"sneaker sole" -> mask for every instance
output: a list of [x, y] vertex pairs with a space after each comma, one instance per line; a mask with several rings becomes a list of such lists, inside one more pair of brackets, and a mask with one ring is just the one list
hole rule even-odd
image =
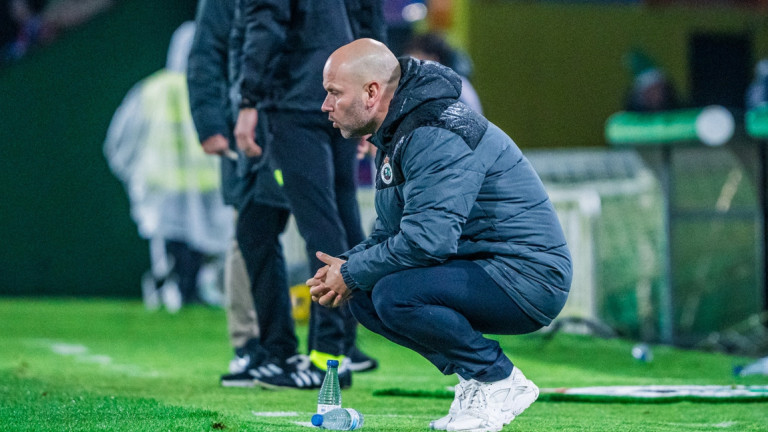
[[244, 381], [222, 381], [221, 384], [222, 387], [245, 388], [251, 388], [255, 387], [256, 383], [252, 380], [247, 380], [249, 381], [242, 380]]
[[440, 430], [444, 431], [447, 430], [447, 424], [441, 428], [440, 425], [435, 425], [436, 421], [431, 421], [429, 425], [429, 429], [432, 430]]
[[363, 372], [372, 371], [378, 368], [378, 364], [372, 361], [363, 361], [365, 362], [354, 363], [350, 363], [347, 365], [347, 369], [353, 372]]
[[504, 426], [505, 425], [501, 425], [499, 426], [493, 426], [485, 427], [470, 429], [459, 429], [457, 430], [451, 429], [451, 431], [460, 432], [498, 432], [502, 430]]
[[254, 379], [255, 384], [265, 389], [272, 390], [317, 390], [321, 387], [317, 386], [298, 387], [296, 386], [285, 386], [268, 383]]
[[280, 390], [295, 389], [299, 389], [296, 387], [284, 386], [280, 386], [263, 382], [258, 380], [259, 379], [255, 379], [254, 381], [256, 385], [265, 389], [272, 390]]

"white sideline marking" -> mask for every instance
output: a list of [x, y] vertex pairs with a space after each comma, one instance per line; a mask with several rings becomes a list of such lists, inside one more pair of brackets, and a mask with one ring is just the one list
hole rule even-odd
[[88, 355], [78, 359], [86, 362], [91, 363], [95, 363], [104, 365], [112, 363], [112, 357], [105, 355]]
[[[252, 411], [252, 415], [259, 417], [293, 417], [302, 416], [311, 417], [314, 413], [283, 412], [278, 411], [276, 412], [260, 412]], [[411, 415], [387, 414], [380, 415], [374, 414], [370, 416], [378, 417], [399, 418], [407, 418], [411, 419], [415, 417]], [[307, 427], [317, 429], [311, 422], [305, 421], [293, 421], [292, 423], [298, 426]], [[424, 418], [432, 418], [432, 416], [427, 416]], [[420, 418], [425, 416], [416, 416]]]
[[[306, 416], [311, 417], [314, 413], [283, 412], [279, 411], [273, 412], [260, 412], [252, 411], [252, 415], [260, 417], [294, 417], [306, 415]], [[365, 416], [377, 417], [394, 418], [399, 418], [401, 417], [406, 418], [423, 417], [427, 418], [432, 416], [417, 416], [401, 414], [366, 414]]]
[[730, 428], [738, 425], [738, 422], [734, 421], [726, 421], [718, 423], [711, 424], [703, 423], [667, 423], [667, 424], [680, 427], [699, 430], [703, 428]]
[[[252, 415], [259, 417], [298, 417], [300, 414], [297, 412], [260, 412], [252, 411]], [[316, 428], [311, 422], [303, 421], [293, 421], [292, 423], [299, 426], [306, 427]], [[313, 413], [304, 413], [306, 416], [311, 417]]]
[[299, 412], [258, 412], [252, 411], [252, 414], [256, 416], [265, 417], [294, 417], [299, 416]]
[[33, 339], [29, 342], [36, 346], [41, 346], [50, 349], [53, 353], [64, 356], [69, 356], [80, 362], [98, 364], [103, 366], [107, 366], [114, 371], [130, 376], [137, 377], [155, 377], [160, 376], [160, 372], [154, 371], [145, 372], [141, 370], [140, 366], [128, 364], [115, 364], [110, 356], [102, 354], [93, 354], [89, 352], [89, 348], [81, 344], [74, 344], [48, 339]]
[[62, 355], [80, 355], [85, 353], [88, 351], [87, 347], [78, 344], [56, 343], [51, 343], [50, 348], [54, 353]]
[[[314, 413], [285, 412], [278, 411], [272, 412], [260, 412], [252, 411], [252, 415], [260, 417], [291, 417], [304, 416], [311, 417]], [[366, 414], [365, 416], [375, 417], [390, 418], [417, 418], [419, 417], [430, 418], [433, 417], [428, 415], [420, 416], [416, 416], [408, 414]], [[297, 424], [301, 424], [303, 422], [294, 422]], [[307, 424], [312, 425], [308, 422]]]

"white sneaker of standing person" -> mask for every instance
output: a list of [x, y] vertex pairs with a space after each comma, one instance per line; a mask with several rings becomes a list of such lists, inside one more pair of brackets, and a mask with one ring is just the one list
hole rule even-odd
[[430, 422], [430, 429], [437, 430], [446, 430], [448, 423], [456, 417], [463, 408], [466, 408], [466, 394], [471, 385], [470, 381], [475, 381], [473, 380], [466, 380], [458, 374], [459, 383], [454, 388], [455, 395], [447, 415], [441, 418]]
[[182, 295], [175, 277], [172, 276], [167, 278], [160, 290], [163, 304], [168, 312], [172, 314], [178, 313], [182, 306]]
[[251, 356], [247, 353], [242, 355], [236, 354], [234, 358], [230, 361], [228, 369], [230, 374], [236, 374], [244, 372], [247, 368], [251, 361]]
[[537, 398], [539, 394], [539, 389], [532, 381], [528, 380], [518, 368], [514, 367], [509, 377], [495, 382], [482, 382], [474, 380], [470, 383], [469, 389], [465, 389], [466, 406], [459, 413], [447, 426], [447, 431], [488, 432], [498, 432], [531, 405]]
[[161, 306], [161, 301], [159, 292], [155, 280], [150, 271], [146, 271], [142, 277], [141, 283], [142, 287], [142, 297], [145, 308], [150, 311], [157, 311]]

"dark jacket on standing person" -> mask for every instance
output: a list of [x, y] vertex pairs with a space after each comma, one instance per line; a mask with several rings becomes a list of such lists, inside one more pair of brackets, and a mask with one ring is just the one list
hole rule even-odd
[[[230, 47], [230, 34], [235, 23], [236, 0], [200, 0], [196, 17], [196, 31], [188, 61], [187, 79], [188, 83], [192, 116], [201, 142], [214, 135], [221, 134], [229, 140], [230, 149], [238, 151], [235, 140], [232, 133], [237, 113], [237, 106], [233, 98], [234, 87], [238, 76], [233, 73], [235, 58], [231, 57], [231, 52], [240, 52]], [[260, 163], [260, 158], [249, 158], [240, 152], [237, 161], [221, 156], [222, 191], [225, 203], [240, 209], [249, 200], [282, 208], [288, 207], [271, 169], [265, 164]]]
[[187, 79], [190, 92], [190, 106], [197, 131], [201, 142], [218, 133], [228, 138], [231, 133], [232, 118], [230, 116], [228, 66], [228, 50], [229, 36], [234, 10], [234, 0], [200, 0], [196, 20], [196, 31], [188, 61]]
[[479, 264], [515, 302], [537, 322], [547, 326], [564, 305], [571, 284], [572, 272], [571, 257], [555, 211], [537, 174], [514, 142], [496, 126], [458, 101], [461, 90], [461, 79], [453, 71], [436, 63], [403, 58], [401, 62], [402, 75], [383, 124], [370, 140], [380, 149], [377, 155], [376, 206], [377, 218], [374, 230], [368, 239], [343, 255], [349, 261], [340, 268], [346, 284], [351, 289], [371, 290], [382, 277], [400, 270], [434, 265], [453, 259], [471, 260]]
[[322, 70], [329, 55], [338, 48], [358, 38], [368, 37], [383, 41], [385, 37], [385, 23], [380, 19], [374, 19], [382, 16], [381, 0], [241, 0], [241, 14], [245, 23], [242, 56], [242, 81], [240, 85], [241, 107], [276, 108], [283, 110], [319, 111], [325, 96], [322, 80]]
[[[200, 0], [196, 16], [196, 31], [188, 60], [187, 79], [192, 117], [201, 142], [219, 133], [230, 141], [230, 147], [234, 150], [232, 132], [234, 124], [229, 96], [230, 88], [227, 67], [229, 60], [229, 34], [234, 11], [234, 0]], [[243, 193], [243, 183], [236, 173], [237, 162], [224, 157], [221, 160], [222, 192], [224, 202], [230, 205], [239, 206]]]

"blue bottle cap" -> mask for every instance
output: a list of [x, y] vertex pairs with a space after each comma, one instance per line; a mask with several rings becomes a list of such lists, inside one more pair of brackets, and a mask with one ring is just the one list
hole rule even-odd
[[338, 360], [328, 360], [327, 362], [327, 366], [330, 367], [338, 367], [339, 363]]
[[313, 426], [321, 426], [323, 422], [323, 415], [321, 414], [314, 414], [311, 419], [311, 422]]

